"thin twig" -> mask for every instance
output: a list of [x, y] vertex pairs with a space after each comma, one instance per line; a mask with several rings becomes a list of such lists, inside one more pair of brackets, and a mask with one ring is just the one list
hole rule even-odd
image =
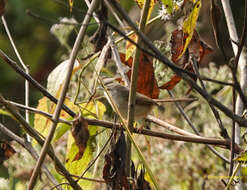
[[[136, 48], [134, 53], [131, 72], [130, 93], [129, 91], [128, 103], [127, 124], [128, 130], [132, 133], [133, 129], [133, 125], [135, 114], [136, 91], [137, 85], [138, 72], [139, 68], [140, 58], [141, 53], [140, 49]], [[142, 8], [141, 16], [138, 29], [143, 32], [145, 31], [145, 26], [147, 21], [149, 8], [150, 6], [150, 0], [145, 0], [144, 3], [143, 10]], [[125, 165], [126, 169], [125, 169], [127, 176], [131, 176], [130, 170], [131, 172], [131, 146], [132, 142], [130, 138], [127, 138], [127, 140], [126, 145], [127, 143], [126, 160]], [[153, 182], [156, 189], [160, 189], [159, 185], [155, 177], [150, 169], [145, 162], [143, 163], [147, 170]], [[141, 38], [137, 35], [137, 42], [138, 46], [142, 46], [142, 42]]]
[[[22, 126], [26, 132], [27, 133], [37, 141], [41, 146], [44, 144], [44, 140], [39, 136], [37, 131], [26, 122], [26, 121], [13, 105], [9, 104], [0, 94], [0, 103], [4, 105], [7, 110], [13, 115], [20, 124], [19, 126]], [[75, 182], [71, 175], [57, 157], [52, 149], [51, 145], [49, 149], [48, 148], [48, 153], [50, 157], [55, 163], [56, 168], [61, 172], [68, 181], [73, 188], [77, 190], [81, 190], [80, 186], [76, 183]]]
[[124, 66], [121, 61], [120, 58], [119, 53], [115, 44], [113, 40], [112, 34], [111, 33], [108, 35], [110, 40], [111, 44], [110, 44], [113, 55], [113, 59], [114, 59], [118, 70], [121, 76], [121, 77], [125, 83], [125, 85], [129, 87], [130, 84], [128, 83], [130, 83], [128, 78], [126, 74], [125, 73]]
[[[45, 96], [51, 100], [52, 102], [57, 103], [57, 99], [46, 90], [46, 88], [45, 88], [32, 77], [28, 74], [27, 74], [17, 65], [15, 61], [11, 60], [1, 49], [0, 51], [0, 58], [1, 58], [10, 66], [19, 74], [27, 80], [35, 87]], [[69, 108], [65, 105], [63, 105], [63, 108], [70, 116], [75, 117], [76, 115], [76, 113], [74, 112]]]
[[[221, 131], [220, 133], [223, 138], [228, 139], [230, 138], [227, 132], [227, 131], [223, 125], [222, 121], [221, 120], [220, 116], [218, 112], [213, 105], [209, 102], [208, 103], [211, 109], [218, 124]], [[198, 62], [197, 62], [195, 57], [192, 57], [192, 65], [195, 72], [201, 85], [201, 86], [205, 92], [206, 94], [207, 92], [207, 90], [200, 76], [200, 73], [198, 67]]]
[[[8, 129], [9, 128], [0, 123], [0, 131], [4, 134], [10, 138], [15, 141], [28, 151], [35, 160], [39, 159], [38, 158], [38, 154], [29, 142], [22, 139], [22, 138], [18, 136]], [[49, 171], [45, 165], [44, 166], [43, 164], [42, 169], [46, 175], [49, 180], [50, 180], [52, 184], [57, 185], [58, 185], [58, 183], [54, 177]], [[56, 189], [61, 190], [63, 190], [59, 187]]]
[[[24, 105], [14, 102], [10, 101], [8, 101], [8, 103], [13, 105], [17, 107], [18, 108], [22, 109], [27, 110], [34, 113], [39, 114], [51, 120], [52, 120], [52, 115], [48, 113], [37, 109], [32, 107], [28, 107]], [[71, 122], [63, 119], [61, 118], [59, 118], [59, 122], [69, 125], [71, 125]]]
[[217, 80], [213, 79], [203, 76], [201, 76], [201, 79], [207, 81], [217, 83], [222, 85], [233, 86], [234, 86], [234, 83], [231, 83]]
[[[194, 126], [192, 122], [189, 118], [187, 114], [185, 112], [181, 105], [177, 102], [175, 102], [175, 104], [177, 108], [180, 112], [186, 121], [190, 126], [195, 133], [200, 136], [200, 134], [196, 127]], [[229, 163], [229, 160], [222, 155], [218, 152], [211, 146], [210, 145], [206, 145], [214, 154], [223, 160], [227, 163]], [[174, 97], [173, 93], [170, 91], [168, 91], [169, 95], [172, 97]]]
[[98, 0], [93, 0], [90, 7], [89, 8], [87, 14], [84, 19], [83, 23], [81, 27], [75, 42], [70, 56], [69, 65], [68, 69], [64, 83], [63, 88], [53, 115], [53, 119], [54, 121], [49, 132], [49, 133], [41, 150], [40, 156], [33, 171], [28, 187], [28, 190], [32, 190], [36, 182], [37, 177], [40, 170], [40, 168], [44, 160], [51, 141], [54, 135], [58, 120], [62, 107], [67, 92], [75, 61], [78, 52], [82, 41], [84, 37], [86, 32], [87, 26], [91, 18], [90, 14], [91, 15], [96, 7]]
[[[141, 47], [137, 47], [139, 48], [146, 53], [152, 56], [153, 56], [169, 67], [177, 74], [183, 78], [185, 80], [205, 99], [210, 103], [217, 107], [219, 109], [226, 115], [237, 122], [242, 126], [247, 127], [247, 121], [241, 117], [233, 113], [233, 112], [220, 102], [207, 93], [200, 87], [195, 83], [195, 81], [189, 76], [196, 76], [190, 72], [187, 71], [180, 68], [179, 68], [172, 63], [163, 55], [161, 53], [152, 43], [141, 31], [139, 31], [135, 24], [131, 21], [126, 13], [118, 3], [114, 0], [108, 0], [118, 12], [122, 17], [135, 31], [142, 39], [144, 43], [149, 48], [155, 53], [155, 55], [151, 53], [145, 49]], [[137, 44], [127, 37], [117, 28], [109, 23], [105, 23], [109, 26], [131, 42], [132, 43], [136, 45]]]
[[[8, 27], [7, 23], [5, 19], [4, 15], [2, 15], [1, 18], [6, 32], [13, 48], [16, 55], [21, 65], [24, 69], [27, 75], [29, 75], [29, 69], [24, 63], [20, 55], [16, 46], [9, 30]], [[29, 106], [29, 93], [30, 87], [29, 89], [29, 84], [28, 80], [25, 80], [25, 105], [28, 106]], [[25, 111], [26, 120], [29, 124], [29, 114], [28, 110]], [[27, 137], [28, 141], [30, 141], [30, 137], [28, 135]]]
[[[244, 25], [242, 31], [241, 39], [237, 46], [233, 41], [238, 42], [239, 42], [239, 40], [231, 8], [229, 0], [223, 0], [225, 1], [221, 1], [223, 8], [228, 28], [229, 33], [232, 40], [232, 45], [233, 51], [235, 55], [234, 65], [232, 67], [232, 73], [234, 81], [236, 88], [241, 88], [242, 92], [246, 92], [247, 86], [247, 73], [246, 75], [247, 68], [246, 61], [247, 63], [246, 55], [246, 51], [242, 51], [246, 40], [247, 30], [247, 1], [245, 1], [245, 8]], [[245, 108], [246, 110], [246, 100], [241, 97], [245, 94], [240, 94], [241, 98], [237, 97], [235, 109], [235, 113], [238, 115], [242, 115], [244, 110]], [[234, 143], [240, 144], [241, 143], [240, 132], [240, 127], [239, 123], [233, 123], [233, 129], [232, 133], [234, 134], [234, 142], [232, 138], [232, 144], [236, 144]], [[229, 169], [229, 173], [232, 173], [234, 164], [233, 161], [234, 153], [232, 150], [231, 155], [231, 165]], [[239, 68], [240, 72], [240, 85], [238, 84], [237, 77], [237, 68]], [[241, 181], [238, 185], [239, 188], [241, 188]], [[231, 178], [228, 183], [228, 187], [230, 183], [231, 185]], [[237, 173], [237, 168], [236, 171]]]

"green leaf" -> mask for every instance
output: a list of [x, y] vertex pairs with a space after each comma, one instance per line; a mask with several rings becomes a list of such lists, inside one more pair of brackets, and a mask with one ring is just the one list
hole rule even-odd
[[173, 0], [162, 0], [162, 2], [166, 8], [168, 13], [171, 15], [173, 11], [173, 5], [174, 7]]
[[[71, 174], [78, 175], [80, 176], [84, 171], [85, 170], [92, 159], [93, 157], [94, 148], [93, 143], [95, 141], [94, 137], [90, 137], [87, 143], [87, 145], [82, 158], [79, 160], [73, 161], [74, 158], [78, 151], [78, 147], [76, 145], [74, 141], [74, 139], [70, 132], [68, 140], [68, 150], [66, 158], [66, 162], [65, 166]], [[83, 190], [84, 189], [92, 189], [92, 182], [85, 180], [80, 180], [79, 183]], [[88, 171], [84, 176], [85, 177], [92, 177], [92, 173]]]
[[[81, 175], [87, 167], [88, 165], [91, 161], [93, 157], [93, 153], [95, 149], [94, 147], [96, 142], [96, 138], [95, 134], [96, 134], [98, 130], [98, 126], [94, 126], [90, 125], [88, 127], [90, 136], [85, 150], [81, 159], [73, 161], [75, 157], [79, 150], [75, 143], [74, 138], [73, 138], [71, 133], [69, 133], [69, 135], [67, 143], [67, 148], [66, 163], [65, 165], [69, 172], [75, 175]], [[100, 102], [96, 101], [95, 103], [91, 102], [88, 104], [85, 103], [80, 105], [82, 113], [83, 116], [87, 115], [87, 118], [94, 118], [96, 114], [98, 119], [102, 119], [104, 114], [106, 110], [105, 105]], [[92, 189], [92, 182], [85, 180], [80, 180], [79, 183], [83, 189]], [[93, 177], [91, 172], [87, 171], [84, 177]]]

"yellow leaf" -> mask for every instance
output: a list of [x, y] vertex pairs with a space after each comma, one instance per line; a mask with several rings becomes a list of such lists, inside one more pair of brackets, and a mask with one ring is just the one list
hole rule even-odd
[[[157, 0], [151, 0], [150, 2], [149, 9], [148, 13], [147, 20], [148, 21], [150, 17], [154, 6]], [[144, 0], [135, 0], [139, 7], [142, 9], [144, 5]]]
[[[35, 114], [34, 119], [34, 128], [44, 136], [47, 136], [50, 129], [51, 123], [52, 123], [51, 120], [39, 114]], [[44, 97], [40, 99], [39, 102], [37, 109], [48, 113], [53, 114], [55, 109], [55, 104], [45, 97]], [[64, 104], [68, 106], [71, 109], [78, 112], [79, 111], [77, 106], [72, 103], [74, 102], [72, 102], [67, 99], [66, 98]], [[69, 120], [69, 119], [71, 120], [72, 119], [70, 115], [64, 111], [62, 110], [60, 114], [60, 118], [63, 118]]]
[[[199, 0], [194, 4], [193, 9], [186, 19], [183, 24], [183, 28], [182, 28], [185, 35], [187, 34], [189, 36], [186, 39], [183, 51], [182, 52], [179, 56], [178, 59], [183, 55], [187, 48], [192, 38], [196, 24], [199, 14], [201, 6], [201, 0]], [[195, 0], [192, 1], [195, 2]]]
[[72, 12], [73, 4], [73, 0], [69, 0], [70, 12]]
[[[136, 46], [130, 42], [128, 40], [126, 43], [125, 61], [127, 61], [133, 54], [136, 48]], [[129, 38], [136, 42], [137, 42], [137, 35], [135, 34], [131, 34], [133, 35], [129, 36]]]

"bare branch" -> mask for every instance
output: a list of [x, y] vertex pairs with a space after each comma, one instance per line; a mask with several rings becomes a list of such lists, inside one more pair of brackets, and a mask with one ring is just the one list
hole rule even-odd
[[[39, 159], [38, 158], [38, 154], [35, 150], [30, 143], [24, 140], [20, 137], [15, 134], [2, 124], [0, 122], [0, 131], [4, 134], [10, 138], [15, 141], [28, 151], [35, 160]], [[49, 180], [55, 185], [58, 185], [58, 183], [54, 177], [49, 171], [45, 165], [43, 163], [42, 168], [42, 172], [43, 170]], [[62, 190], [60, 187], [57, 187], [57, 189]]]
[[[45, 144], [44, 143], [44, 140], [39, 136], [37, 131], [27, 123], [25, 119], [20, 115], [15, 107], [11, 105], [0, 95], [0, 103], [4, 105], [7, 110], [12, 114], [21, 125], [28, 134], [32, 137], [41, 145]], [[56, 156], [51, 146], [50, 146], [48, 150], [48, 153], [51, 159], [54, 160], [56, 167], [64, 176], [69, 182], [70, 184], [74, 189], [81, 190], [80, 186], [76, 183], [64, 166], [59, 160]]]

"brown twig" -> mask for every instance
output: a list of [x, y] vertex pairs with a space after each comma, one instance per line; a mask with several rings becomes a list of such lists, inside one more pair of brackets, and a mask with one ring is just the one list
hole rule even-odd
[[[0, 95], [0, 103], [4, 105], [7, 110], [12, 114], [21, 125], [27, 133], [37, 141], [41, 146], [44, 144], [44, 140], [39, 136], [37, 131], [27, 123], [25, 119], [20, 114], [15, 107], [11, 105]], [[77, 190], [81, 190], [80, 186], [76, 183], [64, 166], [59, 160], [56, 156], [51, 146], [50, 146], [48, 150], [48, 153], [50, 157], [55, 163], [56, 167], [64, 176], [68, 181], [73, 188]]]
[[[0, 51], [0, 58], [1, 58], [10, 66], [19, 74], [27, 80], [35, 87], [45, 96], [51, 100], [52, 102], [57, 103], [57, 99], [53, 96], [40, 84], [28, 74], [27, 74], [17, 65], [15, 61], [11, 60], [1, 49]], [[73, 117], [77, 116], [76, 115], [72, 110], [65, 105], [63, 105], [63, 109], [70, 115]]]
[[[230, 141], [228, 140], [222, 140], [210, 138], [200, 137], [196, 138], [198, 137], [187, 136], [187, 137], [180, 135], [174, 135], [166, 133], [162, 133], [149, 130], [142, 129], [141, 131], [137, 129], [134, 129], [133, 133], [140, 134], [142, 134], [148, 136], [156, 137], [164, 139], [175, 140], [188, 142], [195, 143], [209, 144], [214, 145], [221, 145], [228, 149], [230, 149]], [[105, 121], [101, 121], [96, 119], [92, 119], [86, 118], [87, 121], [89, 125], [95, 125], [107, 128], [111, 128], [115, 127], [118, 130], [123, 130], [123, 127], [120, 125], [122, 124], [114, 124], [113, 122]], [[236, 145], [236, 152], [240, 152], [242, 151], [241, 148]]]
[[[17, 106], [15, 107], [25, 110], [29, 110], [27, 111], [32, 112], [38, 114], [39, 114], [51, 120], [52, 120], [52, 115], [48, 113], [37, 109], [32, 107], [25, 106], [25, 105], [10, 101], [8, 101], [8, 103], [14, 105], [12, 106]], [[69, 125], [71, 125], [71, 122], [67, 120], [65, 120], [61, 118], [59, 118], [59, 122]]]
[[[221, 120], [220, 116], [218, 112], [212, 104], [208, 102], [209, 105], [211, 109], [218, 124], [221, 131], [220, 133], [223, 138], [228, 139], [230, 138], [227, 131], [223, 125], [222, 121]], [[192, 65], [195, 72], [201, 85], [201, 86], [206, 93], [207, 93], [207, 90], [200, 76], [199, 70], [198, 67], [198, 62], [197, 62], [195, 57], [192, 57]]]
[[[20, 137], [18, 136], [8, 129], [9, 128], [0, 123], [0, 130], [2, 133], [10, 138], [15, 141], [28, 151], [35, 160], [39, 159], [38, 158], [38, 154], [29, 142], [24, 140]], [[46, 175], [49, 180], [50, 180], [52, 184], [57, 185], [58, 185], [58, 183], [54, 177], [49, 171], [45, 165], [44, 166], [43, 164], [42, 169]], [[63, 190], [59, 187], [56, 189], [61, 190]]]
[[[193, 124], [186, 113], [185, 112], [181, 105], [177, 102], [175, 102], [175, 104], [177, 108], [180, 112], [184, 118], [190, 126], [195, 133], [200, 136], [200, 134], [196, 127]], [[211, 146], [210, 145], [206, 145], [214, 154], [223, 160], [227, 163], [230, 163], [229, 160], [222, 155]], [[172, 97], [174, 97], [173, 93], [170, 91], [168, 91], [169, 95]]]
[[28, 186], [28, 190], [32, 190], [36, 182], [37, 177], [40, 170], [40, 168], [45, 158], [45, 157], [50, 145], [50, 143], [54, 135], [60, 113], [63, 105], [68, 88], [74, 65], [76, 57], [80, 47], [82, 41], [86, 33], [87, 26], [91, 18], [90, 14], [91, 15], [96, 7], [98, 0], [93, 0], [84, 19], [83, 23], [78, 34], [75, 42], [70, 56], [68, 69], [65, 80], [63, 86], [62, 91], [60, 96], [56, 107], [52, 118], [54, 120], [52, 124], [51, 128], [43, 146], [41, 150], [40, 156], [36, 164], [34, 169]]
[[[210, 103], [215, 106], [219, 109], [226, 115], [237, 122], [238, 124], [242, 126], [247, 127], [247, 120], [246, 120], [239, 116], [234, 113], [224, 105], [220, 102], [207, 93], [200, 87], [199, 87], [191, 77], [192, 77], [196, 76], [190, 72], [187, 71], [180, 68], [179, 68], [172, 63], [163, 55], [161, 53], [152, 43], [141, 31], [139, 31], [135, 24], [132, 22], [126, 13], [120, 5], [114, 0], [108, 0], [118, 12], [122, 17], [129, 25], [142, 39], [145, 45], [149, 48], [155, 53], [153, 54], [151, 53], [145, 49], [141, 47], [137, 47], [139, 48], [146, 53], [152, 56], [153, 56], [165, 64], [169, 67], [177, 74], [183, 78], [185, 80], [204, 98]], [[111, 28], [116, 31], [127, 39], [132, 43], [136, 45], [136, 43], [134, 42], [126, 36], [117, 28], [109, 23], [105, 23]]]

